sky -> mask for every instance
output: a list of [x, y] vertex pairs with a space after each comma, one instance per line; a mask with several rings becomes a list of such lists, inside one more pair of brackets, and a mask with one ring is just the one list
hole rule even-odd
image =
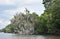
[[31, 12], [35, 12], [39, 15], [41, 15], [44, 11], [45, 9], [43, 3], [42, 5], [43, 0], [0, 0], [0, 29], [5, 28], [7, 25], [11, 23], [10, 21], [16, 13], [23, 12], [24, 12], [25, 8], [26, 8]]

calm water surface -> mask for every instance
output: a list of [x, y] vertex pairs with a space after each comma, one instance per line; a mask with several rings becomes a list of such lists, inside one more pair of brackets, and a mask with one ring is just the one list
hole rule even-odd
[[60, 36], [45, 36], [39, 35], [41, 36], [29, 35], [22, 35], [16, 34], [4, 33], [0, 33], [0, 39], [60, 39]]

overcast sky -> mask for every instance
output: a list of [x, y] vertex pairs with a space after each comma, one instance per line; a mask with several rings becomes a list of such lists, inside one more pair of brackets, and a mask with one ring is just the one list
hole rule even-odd
[[36, 12], [39, 16], [40, 15], [44, 12], [44, 8], [45, 9], [43, 4], [42, 3], [43, 0], [0, 0], [0, 29], [4, 28], [5, 26], [6, 28], [6, 25], [10, 24], [10, 19], [18, 12], [24, 12], [24, 8], [26, 8], [32, 12]]

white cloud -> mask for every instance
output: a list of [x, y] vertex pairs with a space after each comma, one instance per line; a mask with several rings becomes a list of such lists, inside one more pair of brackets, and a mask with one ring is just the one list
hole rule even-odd
[[12, 4], [13, 4], [13, 2], [9, 0], [0, 0], [0, 5]]
[[8, 5], [12, 4], [10, 5], [15, 4], [31, 4], [35, 3], [42, 2], [42, 0], [0, 0], [0, 5]]
[[26, 0], [27, 5], [28, 4], [31, 4], [40, 2], [41, 4], [42, 0]]
[[2, 11], [9, 15], [15, 15], [17, 13], [24, 12], [25, 8], [23, 7], [18, 7], [18, 8], [10, 10], [6, 10]]
[[2, 22], [2, 20], [0, 20], [0, 25]]
[[[11, 18], [17, 13], [21, 13], [19, 12], [25, 13], [25, 9], [26, 7], [18, 7], [18, 8], [11, 10], [4, 10], [3, 12], [8, 15], [12, 17]], [[40, 11], [32, 9], [33, 8], [28, 7], [26, 8], [31, 12], [35, 12], [39, 15], [41, 15], [42, 14], [44, 9], [41, 9]]]

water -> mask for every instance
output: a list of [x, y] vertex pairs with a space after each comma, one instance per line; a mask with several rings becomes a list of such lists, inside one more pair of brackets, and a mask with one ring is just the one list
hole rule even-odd
[[0, 39], [60, 39], [60, 36], [46, 36], [38, 35], [40, 36], [36, 35], [21, 35], [17, 34], [5, 33], [0, 33]]

